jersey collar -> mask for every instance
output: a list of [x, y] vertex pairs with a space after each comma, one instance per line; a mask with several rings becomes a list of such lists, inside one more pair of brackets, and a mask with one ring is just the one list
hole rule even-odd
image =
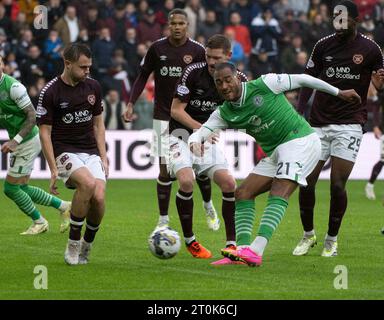
[[0, 85], [3, 81], [5, 76], [5, 73], [3, 72], [1, 77], [0, 80]]
[[245, 84], [247, 83], [243, 82], [241, 84], [241, 91], [242, 89], [241, 95], [238, 101], [234, 102], [231, 102], [231, 105], [236, 108], [240, 107], [244, 104], [246, 95], [246, 90], [247, 88]]

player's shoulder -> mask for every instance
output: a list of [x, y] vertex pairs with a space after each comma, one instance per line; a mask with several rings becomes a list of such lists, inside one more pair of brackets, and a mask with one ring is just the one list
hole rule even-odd
[[59, 84], [58, 79], [59, 81], [59, 77], [55, 77], [47, 83], [46, 84], [42, 89], [40, 93], [42, 95], [43, 95], [55, 90], [55, 89]]
[[357, 34], [360, 36], [360, 41], [364, 43], [364, 46], [374, 50], [379, 50], [381, 53], [381, 49], [380, 47], [374, 40], [361, 33]]
[[237, 70], [237, 76], [239, 80], [240, 78], [241, 82], [247, 82], [249, 80], [245, 73], [244, 73], [239, 70]]
[[318, 48], [327, 47], [329, 43], [331, 43], [335, 41], [336, 39], [336, 33], [332, 33], [332, 34], [325, 36], [318, 40], [314, 46], [314, 48]]
[[91, 77], [87, 77], [85, 80], [85, 84], [87, 84], [87, 85], [97, 89], [99, 89], [97, 90], [101, 89], [101, 86], [99, 82], [95, 79]]
[[205, 47], [199, 42], [191, 38], [188, 38], [187, 40], [190, 44], [192, 46], [196, 47], [197, 49], [204, 50], [205, 53]]
[[189, 77], [194, 76], [195, 74], [204, 72], [207, 67], [207, 63], [205, 62], [195, 62], [197, 63], [192, 63], [187, 66], [183, 71], [181, 82], [185, 83]]
[[152, 42], [152, 45], [151, 43], [150, 48], [156, 48], [166, 46], [170, 46], [170, 44], [167, 37], [163, 37], [161, 38], [160, 38]]

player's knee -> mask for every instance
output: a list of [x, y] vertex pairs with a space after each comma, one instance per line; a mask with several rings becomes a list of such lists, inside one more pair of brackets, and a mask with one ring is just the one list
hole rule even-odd
[[77, 191], [78, 190], [84, 194], [89, 195], [87, 196], [91, 197], [94, 195], [96, 187], [96, 180], [93, 178], [86, 178], [88, 179], [84, 179], [81, 184], [77, 187]]
[[226, 192], [226, 193], [230, 192], [234, 192], [236, 188], [236, 183], [233, 177], [232, 176], [228, 176], [221, 182], [220, 187], [222, 191], [222, 192]]
[[341, 181], [336, 181], [338, 182], [333, 182], [331, 185], [331, 195], [336, 197], [344, 193], [345, 191], [345, 184]]
[[12, 184], [5, 181], [4, 184], [3, 191], [6, 196], [11, 199], [13, 199], [17, 193], [20, 189], [20, 186], [18, 185]]
[[187, 192], [192, 192], [193, 190], [194, 180], [190, 177], [189, 177], [184, 176], [179, 179], [179, 186], [182, 191]]
[[93, 194], [93, 199], [96, 203], [100, 205], [104, 204], [105, 198], [105, 187], [101, 186], [97, 186], [95, 189], [94, 196]]

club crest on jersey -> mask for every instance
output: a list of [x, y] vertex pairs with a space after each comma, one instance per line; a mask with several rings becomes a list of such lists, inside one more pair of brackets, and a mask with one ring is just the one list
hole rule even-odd
[[353, 57], [353, 62], [356, 64], [360, 64], [362, 63], [364, 59], [362, 54], [355, 54]]
[[184, 55], [183, 60], [186, 64], [190, 64], [191, 63], [193, 59], [192, 55]]
[[259, 95], [255, 97], [254, 97], [253, 101], [255, 105], [259, 107], [260, 106], [262, 105], [264, 101], [263, 102], [263, 97]]
[[96, 99], [95, 95], [88, 95], [87, 99], [90, 104], [93, 105], [95, 104]]

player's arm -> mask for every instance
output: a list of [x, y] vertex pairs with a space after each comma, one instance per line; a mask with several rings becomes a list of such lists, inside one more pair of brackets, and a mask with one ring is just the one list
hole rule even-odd
[[58, 171], [54, 155], [53, 147], [51, 138], [52, 126], [48, 124], [41, 124], [39, 127], [39, 132], [42, 149], [45, 158], [47, 162], [50, 169], [51, 175], [50, 184], [49, 189], [50, 187], [50, 193], [57, 195], [58, 193], [56, 183], [58, 176]]
[[[322, 56], [321, 50], [322, 46], [318, 41], [314, 47], [311, 54], [306, 67], [305, 73], [310, 75], [316, 77], [320, 74], [323, 67], [322, 62], [321, 56]], [[303, 87], [300, 91], [299, 95], [298, 104], [298, 112], [303, 115], [308, 106], [308, 102], [313, 93], [313, 88]]]
[[179, 99], [177, 98], [173, 98], [171, 108], [171, 117], [188, 128], [191, 129], [197, 129], [201, 127], [201, 124], [197, 121], [192, 118], [185, 110], [186, 106], [187, 107], [188, 103], [183, 102]]
[[261, 78], [271, 91], [277, 94], [287, 91], [293, 90], [299, 88], [305, 87], [321, 91], [340, 98], [346, 101], [353, 102], [357, 102], [361, 103], [361, 98], [354, 89], [346, 90], [341, 90], [335, 87], [324, 81], [311, 76], [307, 74], [267, 74]]
[[26, 118], [18, 133], [10, 140], [5, 143], [1, 146], [1, 151], [5, 153], [11, 152], [15, 151], [17, 147], [22, 141], [31, 131], [36, 124], [36, 113], [26, 89], [25, 86], [20, 83], [16, 82], [11, 86], [10, 93], [10, 97], [25, 114]]
[[204, 152], [204, 142], [208, 140], [213, 136], [217, 135], [219, 130], [222, 130], [228, 128], [228, 124], [221, 116], [218, 107], [210, 116], [206, 122], [202, 124], [200, 128], [191, 135], [188, 140], [188, 144], [190, 149], [194, 154], [198, 156], [202, 156]]
[[374, 86], [376, 90], [380, 91], [384, 90], [384, 55], [382, 51], [383, 50], [380, 50], [379, 46], [375, 46], [372, 53], [373, 54], [372, 61], [374, 62], [372, 67], [373, 73], [372, 71], [371, 81]]
[[145, 87], [147, 81], [151, 73], [154, 71], [155, 67], [156, 56], [154, 47], [151, 46], [142, 61], [140, 65], [140, 69], [139, 74], [132, 87], [130, 99], [126, 106], [125, 110], [122, 115], [124, 122], [131, 122], [133, 119], [133, 109], [135, 103], [142, 93]]
[[101, 114], [94, 117], [93, 127], [96, 141], [100, 156], [101, 159], [104, 167], [106, 177], [108, 177], [109, 172], [109, 168], [106, 149], [105, 131], [105, 127], [102, 114]]

